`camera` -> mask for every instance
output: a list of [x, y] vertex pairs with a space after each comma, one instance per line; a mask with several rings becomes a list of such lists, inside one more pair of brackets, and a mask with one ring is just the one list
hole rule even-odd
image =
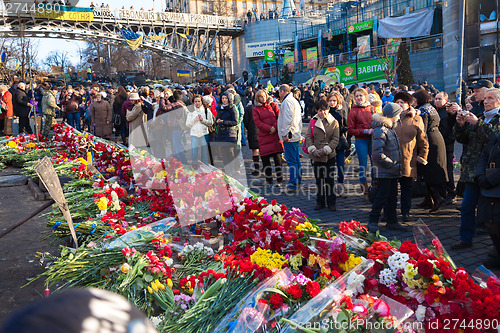
[[461, 110], [460, 113], [461, 116], [464, 117], [468, 115], [469, 111], [465, 110]]

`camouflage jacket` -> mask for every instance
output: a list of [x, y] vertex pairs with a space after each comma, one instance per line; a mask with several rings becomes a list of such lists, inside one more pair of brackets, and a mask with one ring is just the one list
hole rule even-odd
[[493, 134], [499, 131], [499, 115], [495, 115], [489, 123], [484, 122], [484, 115], [480, 115], [477, 124], [474, 126], [467, 122], [463, 127], [460, 127], [458, 123], [454, 126], [453, 131], [457, 142], [467, 145], [467, 149], [463, 152], [461, 163], [461, 170], [460, 181], [471, 183], [475, 182], [475, 178], [476, 168], [480, 158], [483, 149], [486, 145]]

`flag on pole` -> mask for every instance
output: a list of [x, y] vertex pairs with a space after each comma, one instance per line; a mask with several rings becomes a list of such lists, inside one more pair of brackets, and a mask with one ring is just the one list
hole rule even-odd
[[130, 30], [128, 30], [124, 28], [121, 29], [123, 36], [124, 37], [127, 43], [131, 48], [134, 51], [142, 44], [143, 36]]
[[15, 70], [19, 69], [20, 65], [19, 59], [17, 58], [16, 57]]

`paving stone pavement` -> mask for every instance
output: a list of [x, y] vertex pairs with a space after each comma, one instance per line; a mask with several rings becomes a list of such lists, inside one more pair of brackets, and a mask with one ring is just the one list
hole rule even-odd
[[[303, 170], [303, 185], [297, 193], [288, 194], [282, 189], [265, 185], [265, 180], [263, 175], [256, 177], [249, 174], [253, 169], [252, 155], [248, 147], [243, 147], [243, 152], [249, 188], [269, 201], [276, 198], [279, 203], [298, 208], [310, 217], [320, 220], [319, 225], [338, 231], [338, 226], [341, 221], [355, 220], [367, 225], [371, 204], [363, 199], [357, 176], [357, 158], [354, 158], [350, 165], [346, 164], [345, 184], [347, 191], [347, 198], [337, 198], [336, 207], [338, 211], [333, 212], [326, 209], [318, 211], [314, 210], [316, 194], [315, 182], [309, 158], [305, 156], [301, 158]], [[450, 249], [451, 244], [457, 241], [459, 236], [460, 218], [459, 208], [461, 203], [461, 198], [458, 199], [456, 204], [445, 206], [439, 211], [430, 215], [427, 210], [418, 208], [414, 205], [423, 199], [415, 197], [412, 201], [411, 221], [405, 224], [411, 226], [418, 225], [420, 220], [428, 226], [433, 233], [437, 235], [453, 260], [458, 267], [464, 267], [468, 272], [472, 272], [486, 259], [492, 243], [487, 233], [479, 234], [474, 238], [474, 246], [469, 249], [454, 251]], [[379, 223], [381, 234], [390, 239], [396, 237], [401, 240], [414, 240], [412, 232], [403, 232], [388, 230], [384, 227], [385, 223]], [[455, 145], [455, 155], [458, 159], [461, 154], [462, 148], [460, 144]], [[284, 162], [285, 184], [288, 179], [288, 169]], [[455, 181], [459, 179], [459, 168], [455, 168]], [[400, 213], [398, 203], [398, 214]]]

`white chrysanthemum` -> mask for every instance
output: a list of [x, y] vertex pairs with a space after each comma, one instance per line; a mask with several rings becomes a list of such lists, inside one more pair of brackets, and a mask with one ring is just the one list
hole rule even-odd
[[396, 284], [397, 282], [397, 277], [396, 273], [392, 270], [388, 268], [386, 268], [380, 272], [379, 278], [380, 282], [381, 283], [388, 287], [392, 284]]
[[409, 255], [406, 253], [397, 252], [389, 257], [387, 262], [391, 269], [396, 272], [400, 269], [404, 269], [406, 266], [406, 264], [409, 259]]

